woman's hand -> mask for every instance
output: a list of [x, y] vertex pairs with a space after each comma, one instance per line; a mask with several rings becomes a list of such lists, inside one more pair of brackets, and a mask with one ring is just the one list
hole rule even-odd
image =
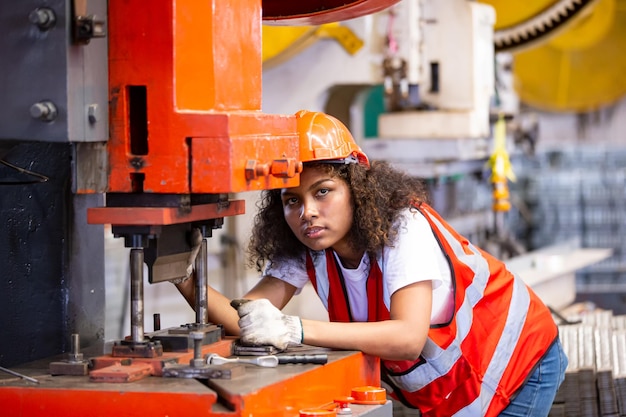
[[237, 309], [239, 316], [240, 337], [242, 344], [255, 346], [264, 345], [272, 345], [282, 350], [286, 349], [289, 346], [301, 344], [303, 339], [302, 326], [300, 318], [296, 316], [285, 315], [268, 300], [263, 298], [249, 301], [241, 303]]

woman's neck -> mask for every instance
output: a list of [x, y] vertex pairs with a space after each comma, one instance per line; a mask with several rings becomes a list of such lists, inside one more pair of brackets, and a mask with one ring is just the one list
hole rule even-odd
[[360, 264], [363, 257], [363, 253], [359, 254], [352, 254], [348, 255], [348, 256], [337, 253], [339, 259], [344, 268], [349, 269], [354, 269], [358, 268]]

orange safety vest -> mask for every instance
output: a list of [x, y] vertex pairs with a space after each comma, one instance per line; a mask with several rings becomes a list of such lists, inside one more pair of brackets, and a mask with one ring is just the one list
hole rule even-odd
[[[449, 323], [430, 326], [427, 340], [420, 357], [417, 361], [396, 361], [382, 360], [383, 379], [394, 388], [393, 396], [409, 406], [419, 409], [424, 417], [496, 416], [509, 404], [510, 400], [557, 338], [557, 328], [547, 307], [521, 279], [506, 268], [505, 264], [472, 244], [453, 229], [426, 203], [416, 207], [426, 218], [450, 264], [453, 281], [455, 314]], [[328, 310], [330, 321], [349, 322], [351, 318], [348, 296], [332, 251], [328, 249], [322, 256], [313, 256], [307, 251], [307, 270], [309, 278]], [[379, 263], [372, 260], [367, 282], [368, 308], [368, 321], [382, 321], [391, 318], [383, 300], [383, 279]]]

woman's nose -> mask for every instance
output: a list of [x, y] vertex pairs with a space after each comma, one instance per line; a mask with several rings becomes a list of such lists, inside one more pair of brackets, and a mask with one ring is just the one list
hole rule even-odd
[[302, 206], [301, 218], [306, 221], [308, 221], [313, 218], [317, 217], [317, 210], [314, 203], [312, 202], [305, 202]]

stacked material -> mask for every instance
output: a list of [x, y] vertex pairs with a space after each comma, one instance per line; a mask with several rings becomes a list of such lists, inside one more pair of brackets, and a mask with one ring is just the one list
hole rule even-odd
[[[626, 148], [622, 146], [608, 146], [588, 145], [543, 152], [532, 157], [520, 155], [513, 158], [514, 169], [518, 180], [510, 186], [514, 207], [508, 215], [508, 227], [514, 232], [517, 239], [532, 250], [575, 239], [579, 240], [583, 248], [613, 248], [613, 256], [577, 272], [577, 291], [580, 299], [585, 299], [584, 294], [626, 294], [626, 240], [622, 238], [626, 232]], [[619, 310], [618, 314], [624, 314], [625, 310]]]
[[604, 310], [585, 314], [577, 318], [569, 318], [570, 324], [559, 325], [560, 338], [569, 361], [564, 382], [560, 388], [550, 413], [551, 417], [563, 416], [572, 417], [617, 417], [626, 416], [626, 316], [613, 316], [611, 311]]

